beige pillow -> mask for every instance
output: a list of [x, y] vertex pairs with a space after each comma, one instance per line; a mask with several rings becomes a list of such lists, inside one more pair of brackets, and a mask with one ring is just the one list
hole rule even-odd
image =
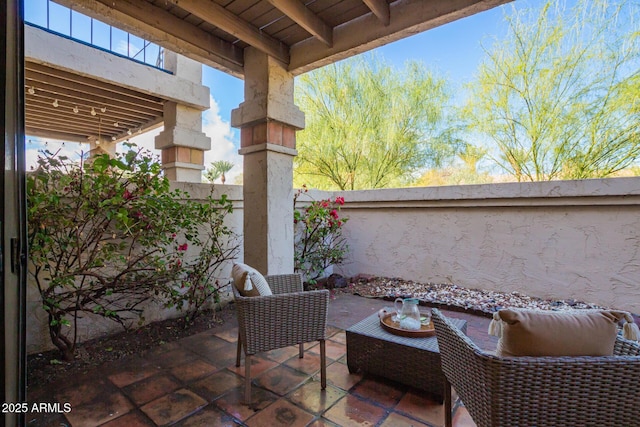
[[241, 295], [247, 297], [272, 295], [272, 292], [266, 280], [262, 274], [253, 268], [243, 263], [235, 263], [232, 268], [232, 277], [235, 285]]
[[493, 318], [499, 321], [500, 337], [496, 352], [496, 356], [603, 356], [612, 355], [617, 333], [617, 323], [626, 316], [624, 312], [604, 310], [549, 311], [517, 310], [505, 309], [498, 312]]

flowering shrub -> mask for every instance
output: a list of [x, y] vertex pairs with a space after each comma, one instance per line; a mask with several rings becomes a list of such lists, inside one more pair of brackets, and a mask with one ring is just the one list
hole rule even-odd
[[[217, 295], [218, 288], [213, 276], [222, 262], [235, 257], [238, 247], [232, 232], [223, 225], [223, 219], [232, 209], [231, 202], [224, 197], [218, 200], [209, 197], [205, 204], [191, 201], [187, 193], [170, 189], [169, 182], [162, 174], [160, 164], [146, 152], [129, 145], [130, 150], [111, 159], [108, 155], [94, 156], [90, 162], [78, 162], [47, 152], [39, 159], [39, 168], [27, 177], [30, 270], [42, 300], [42, 306], [48, 316], [50, 337], [67, 361], [73, 358], [77, 339], [77, 322], [83, 313], [91, 313], [111, 319], [126, 327], [132, 314], [142, 318], [142, 304], [154, 297], [167, 305], [189, 310], [191, 318], [211, 296]], [[187, 258], [187, 250], [201, 248], [196, 257]]]
[[[342, 236], [342, 227], [349, 219], [340, 215], [340, 210], [344, 203], [344, 197], [337, 197], [333, 200], [328, 199], [319, 201], [312, 201], [310, 205], [302, 210], [294, 210], [295, 238], [294, 243], [295, 271], [302, 273], [308, 282], [313, 284], [324, 275], [328, 267], [341, 264], [344, 260], [348, 251], [346, 241]], [[294, 197], [294, 206], [300, 196], [308, 192], [304, 186]]]

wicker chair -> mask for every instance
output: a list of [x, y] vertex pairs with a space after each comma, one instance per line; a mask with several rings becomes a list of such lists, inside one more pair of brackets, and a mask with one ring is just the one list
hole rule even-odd
[[326, 389], [326, 359], [325, 340], [329, 294], [328, 290], [303, 291], [301, 276], [296, 274], [265, 276], [274, 295], [269, 296], [242, 297], [236, 287], [232, 285], [235, 299], [239, 330], [236, 366], [240, 366], [242, 347], [245, 354], [245, 402], [251, 404], [251, 379], [250, 374], [251, 356], [257, 353], [299, 344], [299, 357], [303, 358], [303, 343], [320, 341], [321, 373], [321, 388]]
[[445, 376], [445, 426], [451, 426], [451, 385], [454, 388], [478, 427], [553, 426], [640, 426], [640, 344], [617, 337], [613, 356], [599, 357], [517, 357], [509, 358], [497, 357], [480, 349], [435, 308], [433, 317], [441, 358], [442, 369]]

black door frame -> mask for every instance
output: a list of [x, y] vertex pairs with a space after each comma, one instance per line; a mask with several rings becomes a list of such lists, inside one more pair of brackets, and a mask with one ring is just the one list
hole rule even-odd
[[[3, 322], [3, 327], [0, 336], [1, 377], [3, 381], [2, 396], [2, 403], [28, 403], [26, 399], [26, 266], [27, 256], [25, 162], [24, 99], [24, 61], [23, 0], [0, 0], [0, 30], [2, 34], [0, 46], [0, 69], [5, 71], [4, 81], [0, 86], [0, 129], [4, 136], [1, 143], [3, 154], [1, 161], [0, 184], [4, 192], [0, 208], [0, 272], [2, 278], [2, 284], [0, 312]], [[24, 426], [26, 416], [16, 406], [12, 407], [3, 408], [1, 426]]]

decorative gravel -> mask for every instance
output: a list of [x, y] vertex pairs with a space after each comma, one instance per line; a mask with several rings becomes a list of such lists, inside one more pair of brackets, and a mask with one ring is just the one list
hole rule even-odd
[[422, 304], [454, 309], [487, 315], [503, 308], [531, 308], [547, 310], [586, 309], [595, 308], [607, 308], [601, 306], [572, 299], [562, 300], [547, 300], [526, 295], [517, 292], [505, 293], [486, 290], [470, 289], [455, 285], [447, 284], [421, 283], [395, 278], [374, 277], [361, 275], [353, 278], [349, 281], [348, 292], [366, 297], [383, 298], [389, 300], [394, 300], [399, 297], [405, 298], [409, 297], [418, 298]]

